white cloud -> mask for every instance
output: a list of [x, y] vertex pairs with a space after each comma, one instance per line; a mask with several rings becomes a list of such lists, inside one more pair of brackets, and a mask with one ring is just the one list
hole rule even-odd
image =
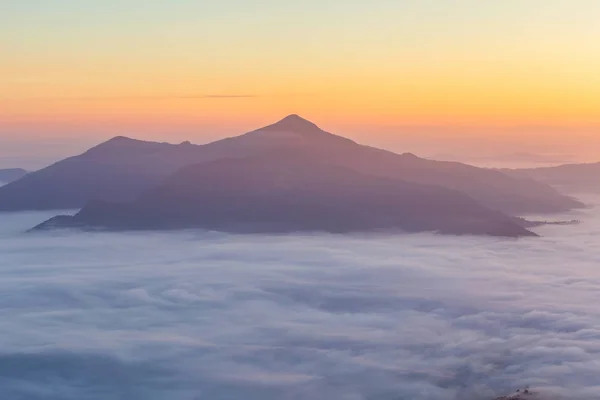
[[583, 224], [574, 226], [549, 226], [539, 230], [545, 237], [516, 240], [418, 235], [396, 236], [334, 235], [242, 236], [193, 232], [171, 233], [97, 233], [65, 232], [26, 234], [20, 232], [47, 217], [46, 213], [0, 214], [0, 389], [7, 398], [48, 399], [218, 399], [487, 400], [527, 384], [558, 396], [568, 393], [570, 399], [600, 399], [600, 307], [600, 212], [590, 211]]

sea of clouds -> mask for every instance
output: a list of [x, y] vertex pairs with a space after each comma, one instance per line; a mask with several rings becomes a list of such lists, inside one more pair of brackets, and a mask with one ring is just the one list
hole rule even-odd
[[489, 400], [530, 384], [553, 398], [600, 399], [600, 208], [569, 216], [584, 220], [581, 225], [541, 227], [537, 231], [543, 238], [509, 239], [420, 235], [337, 235], [243, 236], [196, 232], [164, 233], [86, 233], [69, 231], [27, 234], [22, 232], [54, 213], [0, 214], [0, 392], [5, 399], [51, 399], [290, 400]]

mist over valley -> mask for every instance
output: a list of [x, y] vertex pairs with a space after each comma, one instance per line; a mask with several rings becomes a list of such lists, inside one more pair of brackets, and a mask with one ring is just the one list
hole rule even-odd
[[118, 399], [124, 396], [151, 399], [343, 399], [488, 400], [528, 385], [553, 399], [598, 399], [600, 313], [596, 306], [600, 298], [600, 253], [596, 244], [600, 237], [600, 198], [587, 198], [594, 208], [557, 216], [563, 219], [582, 219], [581, 225], [536, 227], [539, 238], [510, 239], [467, 236], [354, 234], [233, 235], [202, 231], [117, 233], [64, 230], [26, 234], [25, 230], [53, 214], [49, 212], [0, 213], [0, 265], [1, 281], [0, 378], [4, 395], [10, 398], [45, 399]]

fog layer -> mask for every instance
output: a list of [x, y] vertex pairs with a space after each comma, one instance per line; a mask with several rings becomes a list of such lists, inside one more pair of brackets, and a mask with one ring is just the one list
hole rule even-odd
[[240, 236], [197, 232], [116, 234], [69, 232], [27, 234], [21, 233], [53, 213], [0, 214], [0, 389], [4, 397], [14, 399], [186, 399], [426, 400], [489, 399], [527, 384], [557, 397], [569, 393], [569, 399], [600, 399], [600, 213], [598, 208], [566, 217], [584, 220], [581, 225], [544, 227], [537, 230], [543, 238], [511, 239], [436, 236], [427, 234], [386, 236]]

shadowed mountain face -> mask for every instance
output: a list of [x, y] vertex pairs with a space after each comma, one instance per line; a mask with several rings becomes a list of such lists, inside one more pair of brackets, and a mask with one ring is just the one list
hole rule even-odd
[[535, 235], [504, 214], [484, 207], [464, 194], [441, 187], [423, 185], [364, 175], [349, 169], [330, 164], [308, 152], [294, 152], [273, 152], [256, 157], [241, 159], [227, 159], [195, 165], [181, 170], [161, 185], [149, 191], [132, 203], [122, 204], [102, 202], [91, 203], [73, 217], [58, 217], [43, 224], [38, 228], [71, 227], [95, 227], [118, 230], [127, 229], [166, 229], [201, 228], [218, 231], [248, 233], [280, 233], [302, 231], [322, 231], [340, 233], [361, 231], [398, 230], [410, 232], [429, 231], [453, 234], [483, 234], [514, 237]]
[[16, 180], [22, 177], [27, 174], [27, 171], [23, 169], [19, 168], [13, 168], [9, 169], [0, 169], [0, 183], [8, 183]]
[[596, 193], [600, 192], [600, 162], [596, 163], [568, 164], [552, 167], [548, 167], [521, 169], [502, 170], [502, 172], [515, 177], [534, 179], [549, 185], [554, 186], [562, 190], [577, 192], [581, 192]]
[[15, 210], [81, 208], [90, 200], [125, 202], [133, 201], [142, 193], [159, 184], [180, 168], [195, 164], [207, 163], [226, 158], [247, 158], [273, 151], [310, 152], [315, 159], [325, 159], [330, 163], [368, 175], [430, 185], [437, 185], [461, 191], [488, 207], [513, 214], [533, 212], [556, 212], [582, 206], [582, 204], [571, 198], [560, 194], [549, 186], [526, 179], [511, 177], [501, 172], [450, 162], [440, 162], [423, 159], [410, 154], [399, 154], [360, 145], [348, 139], [325, 132], [314, 124], [296, 115], [291, 115], [274, 124], [243, 135], [200, 146], [184, 143], [179, 145], [145, 142], [119, 137], [92, 148], [84, 154], [61, 161], [47, 168], [28, 175], [0, 189], [0, 210], [9, 211]]
[[437, 185], [460, 191], [472, 197], [488, 207], [511, 214], [559, 212], [575, 208], [584, 207], [582, 203], [570, 197], [562, 195], [554, 188], [525, 177], [512, 177], [498, 171], [475, 167], [456, 162], [435, 161], [421, 158], [409, 153], [400, 155], [387, 151], [364, 146], [353, 146], [345, 151], [332, 153], [322, 149], [318, 150], [331, 162], [372, 175], [424, 184]]

